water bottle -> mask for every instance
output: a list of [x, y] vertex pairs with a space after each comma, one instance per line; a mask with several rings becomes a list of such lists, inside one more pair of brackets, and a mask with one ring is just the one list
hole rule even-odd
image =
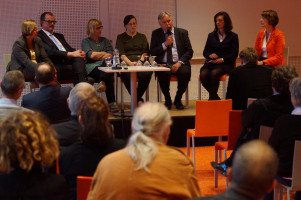
[[115, 47], [114, 52], [113, 66], [114, 65], [116, 67], [120, 65], [120, 64], [119, 49], [118, 51], [117, 47]]

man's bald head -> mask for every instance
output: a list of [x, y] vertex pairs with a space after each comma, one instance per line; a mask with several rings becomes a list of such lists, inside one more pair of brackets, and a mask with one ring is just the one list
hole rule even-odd
[[232, 168], [232, 174], [231, 187], [253, 198], [254, 199], [261, 197], [270, 189], [273, 184], [275, 176], [277, 172], [278, 164], [278, 159], [277, 155], [273, 149], [269, 145], [262, 141], [258, 140], [254, 140], [245, 144], [239, 148], [235, 155]]
[[38, 83], [46, 85], [53, 82], [56, 82], [56, 70], [52, 63], [40, 63], [36, 69], [35, 74], [36, 79], [38, 82]]

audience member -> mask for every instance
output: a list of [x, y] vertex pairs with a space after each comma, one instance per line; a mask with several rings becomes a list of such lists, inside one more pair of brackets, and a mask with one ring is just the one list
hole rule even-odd
[[59, 144], [61, 148], [66, 147], [78, 141], [80, 141], [80, 137], [82, 130], [82, 128], [78, 120], [78, 116], [81, 104], [87, 99], [97, 95], [94, 87], [91, 85], [87, 83], [81, 82], [82, 83], [78, 83], [70, 92], [68, 100], [67, 98], [69, 109], [71, 112], [71, 116], [69, 120], [65, 122], [57, 124], [52, 125], [52, 126], [56, 131], [58, 135], [58, 138]]
[[56, 21], [53, 13], [49, 12], [43, 12], [40, 17], [40, 24], [43, 29], [38, 32], [38, 36], [42, 39], [46, 52], [54, 64], [58, 71], [58, 76], [60, 80], [61, 76], [61, 70], [68, 67], [65, 65], [72, 65], [73, 77], [73, 82], [75, 86], [78, 82], [87, 81], [85, 69], [85, 53], [81, 50], [77, 50], [73, 48], [69, 45], [65, 39], [63, 34], [58, 33], [54, 32], [54, 28]]
[[79, 122], [82, 127], [81, 142], [77, 142], [62, 150], [59, 160], [60, 173], [64, 175], [69, 183], [70, 189], [71, 199], [76, 199], [76, 176], [93, 176], [99, 162], [104, 156], [110, 153], [120, 149], [124, 147], [125, 145], [124, 141], [116, 139], [115, 140], [110, 123], [108, 118], [109, 114], [109, 110], [107, 105], [102, 98], [101, 98], [96, 95], [85, 100], [80, 107], [79, 114]]
[[[290, 115], [285, 115], [280, 117], [276, 122], [271, 136], [269, 140], [269, 144], [273, 147], [278, 154], [279, 162], [279, 166], [276, 179], [281, 183], [290, 186], [291, 184], [291, 180], [282, 177], [292, 177], [292, 170], [294, 153], [295, 141], [297, 140], [301, 140], [301, 125], [300, 127], [301, 121], [301, 78], [299, 77], [293, 79], [290, 86], [291, 98], [292, 103], [295, 108]], [[301, 200], [301, 191], [298, 191], [295, 196], [295, 200]], [[268, 199], [273, 199], [271, 198], [265, 198]]]
[[198, 198], [204, 200], [257, 200], [262, 199], [265, 193], [270, 192], [274, 188], [275, 182], [275, 177], [277, 170], [278, 164], [278, 160], [277, 155], [269, 145], [262, 141], [254, 140], [243, 145], [238, 149], [235, 157], [233, 163], [232, 170], [230, 167], [227, 173], [228, 177], [231, 182], [230, 189], [224, 193], [219, 195], [210, 197]]
[[259, 131], [261, 125], [273, 127], [276, 120], [282, 115], [291, 113], [293, 107], [290, 100], [289, 83], [292, 79], [298, 76], [295, 68], [288, 66], [280, 66], [272, 72], [272, 83], [273, 95], [269, 97], [263, 99], [259, 99], [253, 102], [242, 114], [242, 126], [243, 128], [237, 140], [234, 148], [230, 157], [223, 162], [219, 163], [211, 162], [212, 167], [220, 171], [225, 175], [227, 168], [232, 165], [232, 161], [235, 155], [237, 148], [246, 142], [255, 139], [259, 138]]
[[166, 146], [170, 131], [171, 119], [167, 109], [160, 103], [153, 103], [147, 102], [139, 107], [135, 112], [132, 124], [132, 129], [133, 133], [129, 140], [126, 148], [108, 155], [100, 162], [94, 175], [91, 188], [87, 199], [105, 199], [103, 200], [114, 199], [185, 199], [199, 196], [200, 194], [194, 167], [190, 159], [183, 154], [180, 150]]
[[259, 57], [258, 65], [264, 65], [269, 67], [270, 68], [275, 68], [280, 65], [284, 65], [285, 64], [285, 60], [283, 57], [284, 50], [285, 46], [285, 40], [283, 32], [282, 32], [278, 29], [276, 27], [279, 21], [278, 15], [276, 11], [272, 10], [266, 10], [261, 12], [261, 19], [260, 21], [263, 28], [258, 34], [255, 45], [255, 49], [258, 53]]
[[227, 90], [226, 99], [232, 99], [233, 105], [233, 110], [243, 110], [247, 108], [247, 104], [248, 98], [264, 98], [272, 95], [271, 75], [272, 71], [271, 70], [257, 65], [258, 55], [256, 51], [252, 48], [245, 48], [238, 54], [242, 62], [242, 66], [240, 66], [231, 71], [229, 78], [228, 86]]
[[11, 57], [11, 61], [7, 67], [7, 71], [16, 70], [21, 70], [24, 75], [26, 81], [34, 81], [35, 71], [39, 63], [44, 62], [51, 62], [46, 53], [41, 40], [37, 35], [37, 26], [35, 20], [25, 20], [22, 24], [21, 29], [22, 35], [17, 39], [13, 45]]
[[160, 27], [152, 32], [151, 40], [151, 44], [150, 51], [152, 56], [156, 56], [156, 62], [160, 64], [165, 64], [172, 69], [171, 71], [165, 72], [156, 72], [160, 85], [161, 90], [165, 97], [165, 106], [170, 110], [172, 106], [172, 102], [169, 90], [170, 88], [170, 79], [171, 75], [175, 75], [178, 79], [178, 89], [174, 100], [174, 104], [178, 110], [185, 109], [181, 101], [183, 93], [186, 91], [191, 75], [191, 69], [190, 60], [193, 55], [193, 50], [189, 38], [187, 30], [179, 28], [173, 26], [173, 21], [172, 17], [170, 13], [163, 11], [158, 16], [158, 22]]
[[200, 80], [203, 86], [209, 93], [209, 100], [221, 100], [217, 93], [219, 86], [219, 81], [221, 76], [225, 74], [229, 74], [234, 67], [236, 59], [238, 55], [239, 44], [238, 35], [232, 31], [232, 27], [233, 28], [231, 19], [228, 13], [222, 11], [217, 13], [214, 17], [215, 28], [213, 32], [209, 33], [203, 53], [203, 55], [206, 59], [206, 62], [200, 70]]
[[102, 88], [102, 84], [105, 84], [106, 88], [106, 95], [109, 106], [111, 112], [118, 112], [119, 109], [115, 101], [114, 86], [114, 73], [107, 73], [102, 71], [97, 68], [100, 67], [106, 67], [105, 58], [111, 58], [113, 54], [113, 48], [109, 40], [104, 37], [101, 37], [101, 33], [103, 28], [101, 21], [96, 19], [89, 19], [87, 26], [87, 33], [88, 37], [82, 40], [82, 48], [86, 55], [87, 60], [86, 67], [87, 74], [91, 77], [96, 81], [99, 82], [98, 90], [99, 92], [103, 91]]
[[24, 76], [21, 72], [17, 70], [13, 70], [13, 71], [6, 72], [1, 82], [0, 82], [2, 94], [3, 96], [0, 100], [0, 123], [3, 117], [5, 117], [12, 113], [23, 111], [31, 111], [27, 109], [17, 105], [17, 101], [20, 97], [22, 93], [24, 86]]
[[41, 114], [30, 112], [20, 112], [18, 113], [14, 113], [7, 117], [0, 126], [1, 137], [0, 142], [0, 173], [0, 199], [25, 199], [66, 200], [68, 197], [68, 188], [67, 183], [63, 176], [55, 174], [46, 173], [45, 168], [53, 165], [59, 153], [58, 143], [54, 136], [55, 132], [47, 121]]
[[70, 87], [62, 87], [62, 88], [57, 85], [57, 80], [56, 69], [52, 64], [48, 63], [40, 63], [36, 70], [35, 78], [39, 85], [40, 89], [39, 91], [34, 92], [24, 95], [22, 101], [21, 105], [26, 108], [39, 111], [43, 113], [49, 119], [51, 123], [57, 123], [66, 120], [70, 117], [70, 112], [67, 103], [67, 99], [71, 89]]
[[[144, 57], [149, 55], [149, 45], [147, 39], [145, 35], [137, 32], [137, 21], [134, 15], [127, 15], [124, 19], [125, 32], [117, 36], [116, 45], [119, 51], [122, 60], [129, 66], [135, 66], [140, 61], [141, 64], [146, 61], [146, 57]], [[144, 100], [141, 98], [148, 87], [152, 76], [152, 72], [138, 72], [137, 75], [138, 80], [137, 97], [137, 102], [141, 104]], [[121, 77], [126, 87], [128, 92], [131, 93], [130, 82], [130, 73], [121, 73]]]

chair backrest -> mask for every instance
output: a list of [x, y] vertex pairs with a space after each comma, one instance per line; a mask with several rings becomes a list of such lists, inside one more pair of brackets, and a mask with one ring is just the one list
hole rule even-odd
[[285, 47], [284, 51], [283, 56], [285, 60], [285, 65], [288, 65], [289, 59], [289, 47]]
[[293, 163], [292, 180], [292, 190], [301, 190], [301, 141], [295, 141], [295, 145], [294, 156]]
[[94, 177], [81, 176], [77, 176], [77, 200], [86, 200], [89, 192], [92, 181], [92, 178]]
[[242, 110], [231, 110], [229, 113], [229, 127], [228, 144], [228, 150], [233, 150], [236, 141], [242, 129], [242, 122], [241, 120]]
[[262, 140], [266, 142], [267, 144], [268, 142], [273, 130], [273, 127], [270, 127], [261, 125], [260, 128], [259, 136], [259, 140]]
[[207, 137], [222, 136], [226, 136], [228, 135], [229, 123], [229, 111], [232, 110], [232, 100], [230, 99], [228, 100], [200, 101], [196, 101], [196, 105], [195, 128], [195, 137]]
[[5, 65], [6, 69], [8, 64], [11, 60], [11, 54], [3, 54], [4, 58]]

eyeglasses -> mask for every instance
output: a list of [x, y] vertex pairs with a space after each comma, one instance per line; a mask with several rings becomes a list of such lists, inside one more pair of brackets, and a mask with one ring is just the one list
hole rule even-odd
[[132, 26], [136, 26], [138, 24], [136, 23], [129, 23], [126, 25]]
[[56, 21], [46, 20], [42, 20], [48, 23], [49, 24], [54, 23], [54, 24], [58, 22]]
[[103, 26], [98, 26], [100, 27], [96, 27], [97, 30], [103, 29]]

